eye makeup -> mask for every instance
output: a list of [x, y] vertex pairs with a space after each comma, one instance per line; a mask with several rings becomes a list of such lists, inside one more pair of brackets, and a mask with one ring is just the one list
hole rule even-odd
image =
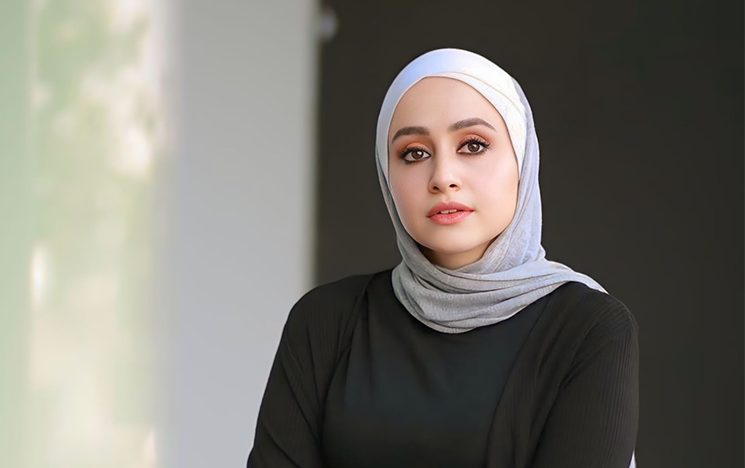
[[[480, 151], [476, 152], [460, 153], [474, 156], [483, 154], [487, 151], [490, 144], [481, 138], [473, 136], [465, 140], [458, 148], [463, 148], [464, 146], [474, 144], [483, 147]], [[398, 156], [404, 164], [412, 164], [427, 159], [423, 157], [413, 160], [405, 159], [410, 153], [420, 151], [428, 154], [425, 149], [417, 146], [412, 146], [398, 152]]]

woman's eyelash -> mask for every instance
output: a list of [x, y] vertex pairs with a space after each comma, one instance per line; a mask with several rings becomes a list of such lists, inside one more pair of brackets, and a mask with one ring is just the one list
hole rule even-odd
[[[481, 151], [473, 153], [465, 153], [471, 155], [477, 155], [481, 154], [487, 150], [490, 144], [485, 141], [475, 137], [471, 137], [463, 143], [460, 147], [461, 148], [466, 145], [474, 143], [483, 146], [483, 148]], [[423, 159], [413, 161], [409, 161], [404, 158], [411, 152], [416, 151], [421, 151], [426, 152], [426, 150], [422, 148], [418, 147], [412, 147], [400, 152], [399, 151], [399, 156], [405, 164], [412, 164], [418, 162]]]

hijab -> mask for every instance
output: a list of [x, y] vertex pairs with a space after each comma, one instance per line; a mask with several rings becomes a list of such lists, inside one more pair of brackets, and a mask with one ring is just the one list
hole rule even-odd
[[[398, 247], [403, 260], [392, 270], [392, 284], [396, 297], [414, 317], [428, 327], [443, 333], [463, 333], [479, 327], [498, 323], [511, 317], [530, 304], [553, 291], [566, 282], [576, 281], [603, 292], [608, 292], [592, 278], [558, 262], [547, 260], [545, 249], [541, 246], [542, 212], [539, 185], [539, 149], [531, 109], [523, 91], [516, 80], [491, 61], [473, 52], [452, 48], [443, 48], [424, 53], [405, 66], [394, 79], [385, 96], [377, 123], [376, 146], [376, 164], [382, 193], [396, 232]], [[388, 178], [389, 158], [388, 134], [393, 113], [402, 95], [412, 86], [423, 78], [436, 76], [453, 78], [468, 84], [489, 100], [505, 121], [518, 163], [519, 178], [517, 206], [511, 222], [489, 245], [480, 260], [455, 269], [450, 269], [431, 263], [419, 249], [418, 245], [403, 226], [392, 197]]]

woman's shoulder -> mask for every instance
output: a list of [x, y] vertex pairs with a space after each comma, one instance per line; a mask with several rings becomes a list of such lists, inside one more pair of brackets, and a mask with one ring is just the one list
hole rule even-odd
[[546, 376], [557, 376], [567, 372], [572, 363], [586, 362], [594, 356], [601, 357], [599, 350], [615, 350], [625, 356], [638, 347], [638, 327], [636, 319], [624, 302], [612, 295], [592, 288], [580, 282], [571, 281], [562, 285], [553, 291], [530, 337], [528, 352], [539, 363], [539, 368], [552, 370]]
[[557, 320], [553, 321], [559, 327], [583, 330], [585, 335], [598, 338], [622, 334], [629, 334], [636, 335], [638, 331], [638, 324], [634, 315], [624, 302], [611, 294], [594, 289], [583, 283], [575, 281], [571, 281], [561, 286], [554, 291], [555, 295], [551, 302], [552, 313]]
[[317, 383], [328, 382], [334, 370], [342, 351], [348, 343], [355, 321], [351, 320], [354, 315], [354, 309], [364, 293], [365, 287], [374, 274], [360, 274], [348, 276], [316, 286], [305, 293], [295, 302], [288, 314], [282, 332], [278, 353], [287, 359], [286, 366], [294, 366], [299, 372], [300, 379], [304, 375]]
[[302, 295], [293, 306], [288, 315], [287, 326], [291, 328], [320, 333], [329, 336], [346, 326], [352, 317], [355, 308], [365, 291], [367, 285], [372, 278], [380, 272], [351, 275], [317, 285]]

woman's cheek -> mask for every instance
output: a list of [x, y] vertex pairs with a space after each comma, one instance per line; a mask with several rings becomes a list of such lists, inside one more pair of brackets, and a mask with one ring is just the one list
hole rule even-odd
[[406, 201], [403, 205], [403, 211], [402, 222], [405, 226], [409, 232], [416, 229], [416, 221], [414, 217], [416, 212], [416, 205], [411, 197], [406, 199]]

